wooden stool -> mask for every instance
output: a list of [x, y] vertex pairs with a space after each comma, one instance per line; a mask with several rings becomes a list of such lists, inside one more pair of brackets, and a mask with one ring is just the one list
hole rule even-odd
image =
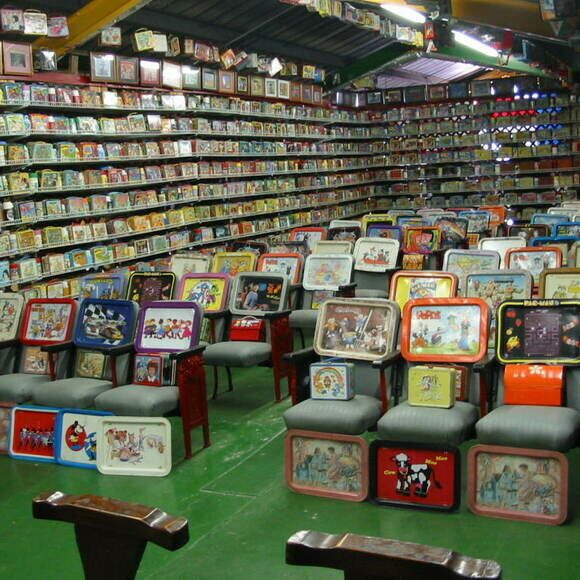
[[184, 546], [189, 540], [188, 522], [185, 518], [171, 516], [156, 508], [93, 495], [67, 495], [58, 491], [44, 493], [33, 499], [33, 518], [70, 522], [74, 524], [76, 539], [82, 561], [86, 579], [130, 580], [135, 577], [148, 540], [168, 550], [175, 551]]
[[460, 578], [481, 579], [501, 579], [501, 567], [496, 561], [471, 558], [446, 549], [411, 543], [346, 533], [338, 535], [333, 535], [311, 531], [299, 531], [288, 539], [286, 546], [286, 563], [294, 565], [326, 567], [343, 570], [345, 580], [415, 580], [443, 580]]

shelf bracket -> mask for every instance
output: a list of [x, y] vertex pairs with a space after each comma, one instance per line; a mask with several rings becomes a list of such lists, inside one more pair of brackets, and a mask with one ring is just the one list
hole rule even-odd
[[33, 44], [33, 48], [55, 51], [58, 59], [72, 50], [88, 41], [99, 33], [101, 29], [111, 26], [150, 3], [152, 0], [91, 0], [90, 2], [68, 17], [69, 36], [64, 38], [44, 38], [36, 40]]

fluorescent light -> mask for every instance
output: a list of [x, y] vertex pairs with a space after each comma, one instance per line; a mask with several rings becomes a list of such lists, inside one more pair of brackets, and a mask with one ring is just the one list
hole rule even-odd
[[426, 19], [425, 15], [418, 11], [406, 5], [385, 3], [386, 4], [381, 4], [381, 8], [390, 13], [403, 19], [414, 23], [423, 24], [425, 23]]
[[494, 48], [475, 38], [457, 30], [453, 30], [452, 32], [457, 43], [472, 49], [485, 55], [492, 57], [498, 57], [498, 51]]

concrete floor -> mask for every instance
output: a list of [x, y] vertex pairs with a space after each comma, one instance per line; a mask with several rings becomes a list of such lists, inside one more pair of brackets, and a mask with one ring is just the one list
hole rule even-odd
[[[504, 566], [504, 578], [511, 580], [562, 580], [578, 578], [578, 547], [580, 543], [580, 517], [573, 515], [580, 498], [580, 448], [568, 454], [571, 466], [570, 497], [571, 522], [558, 527], [479, 517], [472, 514], [463, 500], [459, 512], [448, 514], [380, 507], [365, 502], [360, 504], [295, 494], [285, 486], [283, 474], [283, 423], [280, 416], [289, 403], [274, 405], [270, 371], [263, 369], [235, 372], [236, 390], [209, 404], [213, 445], [195, 456], [191, 461], [183, 461], [181, 433], [174, 421], [173, 472], [166, 478], [104, 476], [88, 470], [0, 458], [0, 579], [65, 580], [82, 578], [82, 571], [74, 540], [73, 528], [69, 524], [32, 520], [31, 499], [42, 491], [59, 490], [69, 493], [93, 493], [157, 506], [172, 514], [188, 517], [191, 540], [181, 551], [172, 553], [154, 546], [147, 547], [138, 578], [253, 579], [292, 578], [341, 578], [337, 571], [287, 566], [284, 562], [285, 541], [295, 530], [310, 529], [334, 533], [346, 531], [429, 544], [453, 549], [471, 556], [495, 559]], [[201, 435], [196, 432], [194, 440], [199, 449]], [[468, 447], [470, 443], [462, 446], [463, 458]]]

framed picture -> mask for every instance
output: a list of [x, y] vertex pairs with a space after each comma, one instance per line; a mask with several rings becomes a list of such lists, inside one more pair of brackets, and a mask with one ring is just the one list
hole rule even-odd
[[[97, 447], [99, 451], [97, 457], [97, 468], [101, 474], [113, 475], [165, 476], [169, 474], [172, 466], [171, 459], [171, 426], [168, 420], [164, 418], [130, 417], [111, 416], [99, 418], [97, 437]], [[143, 445], [136, 445], [140, 440]]]
[[212, 267], [212, 273], [228, 274], [231, 278], [241, 272], [249, 272], [254, 270], [257, 260], [256, 254], [252, 252], [217, 252], [214, 256]]
[[42, 351], [40, 346], [22, 346], [22, 351], [19, 371], [25, 374], [46, 375], [50, 372], [49, 371], [48, 353]]
[[55, 462], [54, 442], [57, 416], [59, 409], [46, 407], [20, 406], [14, 406], [11, 412], [10, 439], [8, 452], [11, 458], [42, 462]]
[[516, 236], [512, 237], [507, 237], [485, 238], [479, 240], [478, 247], [481, 250], [488, 251], [490, 250], [499, 252], [500, 257], [500, 264], [502, 268], [504, 267], [506, 254], [509, 249], [526, 247], [526, 241], [525, 237]]
[[120, 27], [112, 26], [101, 30], [99, 38], [99, 45], [105, 47], [118, 47], [122, 45], [122, 32]]
[[306, 257], [303, 279], [303, 286], [305, 290], [337, 290], [342, 286], [350, 284], [352, 275], [353, 259], [351, 255], [340, 254], [330, 255], [313, 255]]
[[441, 247], [441, 230], [437, 227], [421, 226], [423, 227], [406, 227], [404, 230], [404, 250], [409, 253], [430, 254]]
[[88, 410], [64, 409], [58, 412], [56, 421], [55, 440], [55, 454], [56, 462], [62, 465], [92, 469], [97, 469], [97, 431], [100, 417], [112, 415], [111, 413]]
[[216, 70], [204, 67], [202, 70], [202, 86], [203, 90], [212, 91], [218, 91], [218, 74]]
[[116, 81], [123, 84], [139, 84], [139, 60], [138, 58], [116, 55]]
[[201, 273], [208, 272], [211, 262], [211, 256], [203, 254], [198, 254], [193, 253], [189, 254], [175, 254], [171, 256], [171, 270], [179, 280], [186, 274]]
[[391, 89], [383, 91], [384, 103], [387, 104], [398, 104], [403, 102], [403, 93], [401, 89]]
[[88, 298], [82, 301], [79, 310], [78, 322], [76, 326], [74, 340], [76, 346], [87, 348], [107, 346], [119, 346], [127, 344], [133, 341], [138, 307], [136, 303], [130, 300], [109, 300]]
[[0, 454], [7, 454], [9, 449], [12, 415], [12, 409], [15, 405], [14, 403], [4, 402], [0, 402]]
[[137, 351], [154, 353], [163, 352], [177, 352], [190, 349], [198, 343], [202, 312], [200, 306], [194, 302], [176, 301], [155, 301], [143, 303], [140, 310], [136, 344]]
[[99, 274], [90, 274], [82, 278], [80, 282], [79, 297], [81, 300], [85, 298], [92, 298], [117, 300], [125, 296], [127, 281], [127, 277], [122, 274], [108, 274], [103, 273]]
[[152, 86], [157, 87], [161, 86], [161, 61], [140, 59], [139, 63], [140, 73], [140, 84], [143, 86]]
[[313, 85], [312, 88], [312, 103], [315, 105], [319, 105], [319, 107], [322, 103], [323, 97], [323, 90], [321, 86], [317, 85]]
[[470, 273], [477, 272], [495, 270], [499, 270], [501, 261], [499, 253], [495, 251], [467, 250], [459, 249], [450, 249], [445, 252], [444, 257], [442, 270], [453, 273], [458, 276], [459, 284], [459, 289], [463, 290], [463, 281], [466, 275]]
[[470, 82], [471, 94], [472, 97], [483, 97], [492, 95], [492, 82], [489, 80], [476, 80]]
[[435, 85], [431, 85], [427, 87], [427, 92], [428, 100], [433, 101], [439, 101], [444, 100], [448, 98], [447, 91], [448, 85], [444, 84], [439, 84]]
[[116, 58], [114, 54], [102, 53], [97, 53], [91, 52], [90, 55], [91, 77], [91, 81], [96, 82], [116, 82]]
[[400, 245], [399, 241], [394, 239], [387, 239], [364, 237], [366, 238], [359, 238], [356, 242], [354, 252], [354, 269], [358, 271], [377, 272], [384, 272], [396, 268]]
[[337, 254], [352, 254], [353, 250], [353, 243], [349, 241], [322, 240], [316, 243], [313, 249], [312, 254], [320, 255]]
[[16, 75], [27, 76], [31, 75], [33, 71], [32, 56], [32, 51], [31, 44], [23, 43], [11, 42], [4, 40], [2, 42], [2, 57], [4, 69], [4, 74], [9, 75]]
[[419, 86], [404, 87], [403, 91], [404, 103], [415, 103], [422, 102], [426, 100], [426, 88], [423, 84]]
[[181, 278], [180, 285], [177, 294], [177, 299], [181, 301], [193, 302], [197, 304], [205, 311], [212, 312], [224, 310], [227, 306], [229, 297], [229, 289], [230, 277], [226, 274], [188, 273]]
[[249, 94], [250, 90], [250, 81], [249, 76], [240, 74], [238, 72], [236, 80], [236, 92], [240, 94]]
[[356, 436], [297, 430], [288, 430], [285, 440], [285, 471], [287, 485], [295, 492], [306, 494], [358, 502], [365, 500], [368, 494], [368, 445], [364, 439]]
[[380, 91], [369, 91], [367, 94], [367, 104], [370, 105], [378, 105], [382, 104], [383, 100], [383, 98], [382, 91], [378, 90]]
[[246, 315], [250, 312], [255, 316], [259, 317], [261, 313], [283, 311], [287, 301], [287, 288], [288, 280], [286, 276], [281, 274], [253, 272], [249, 273], [239, 274], [234, 278], [232, 292], [230, 299], [230, 310], [233, 314]]
[[274, 98], [278, 98], [278, 83], [277, 79], [267, 78], [265, 80], [265, 97]]
[[[549, 269], [542, 272], [540, 279], [540, 297], [548, 299], [580, 299], [580, 268], [564, 268], [560, 269]], [[520, 298], [530, 298], [530, 296], [524, 296]]]
[[202, 74], [201, 67], [192, 66], [188, 65], [181, 65], [182, 79], [182, 85], [184, 89], [202, 89], [202, 80], [201, 76]]
[[459, 507], [461, 492], [461, 484], [460, 453], [458, 448], [450, 445], [436, 445], [382, 441], [377, 439], [371, 443], [369, 456], [370, 468], [370, 487], [369, 500], [376, 504], [390, 506], [445, 511], [453, 511]]
[[509, 300], [519, 300], [530, 299], [532, 295], [533, 281], [531, 274], [526, 271], [510, 270], [495, 270], [497, 271], [476, 272], [468, 274], [465, 279], [464, 295], [469, 298], [479, 298], [485, 301], [490, 307], [490, 320], [489, 347], [495, 347], [497, 323], [497, 309], [502, 302]]
[[403, 238], [403, 227], [381, 223], [369, 223], [366, 232], [366, 237], [371, 238], [376, 238], [393, 239], [401, 242]]
[[162, 86], [175, 89], [182, 89], [182, 70], [180, 64], [167, 61], [164, 60], [162, 63]]
[[26, 305], [21, 330], [21, 342], [25, 345], [40, 345], [53, 344], [70, 340], [77, 312], [77, 304], [75, 300], [69, 299], [30, 299]]
[[267, 273], [277, 273], [284, 274], [288, 279], [291, 284], [299, 284], [302, 278], [302, 270], [304, 258], [300, 253], [267, 253], [261, 255], [258, 260], [257, 271]]
[[477, 445], [468, 450], [468, 504], [471, 511], [477, 515], [555, 525], [560, 525], [566, 520], [568, 508], [568, 461], [565, 455], [554, 451], [482, 445]]
[[560, 268], [562, 264], [562, 251], [558, 248], [547, 246], [542, 247], [528, 247], [516, 249], [509, 249], [506, 253], [505, 263], [508, 269], [526, 270], [530, 272], [534, 280], [535, 285], [539, 284], [540, 277], [543, 270]]
[[315, 245], [318, 241], [327, 240], [327, 229], [320, 227], [302, 227], [292, 229], [290, 233], [290, 241], [299, 241], [306, 242], [310, 251], [312, 251]]
[[302, 87], [301, 83], [295, 82], [291, 82], [290, 91], [290, 99], [295, 102], [298, 102], [302, 100], [301, 98], [302, 92]]
[[18, 336], [21, 317], [24, 305], [24, 299], [22, 295], [15, 293], [0, 293], [0, 342], [15, 340]]
[[580, 323], [578, 315], [579, 300], [549, 300], [524, 300], [503, 302], [499, 307], [497, 316], [498, 322], [497, 356], [501, 363], [521, 363], [525, 364], [542, 363], [572, 365], [580, 363], [580, 351], [578, 341]]
[[277, 94], [280, 99], [290, 100], [290, 81], [282, 80], [278, 80], [277, 83], [278, 84], [277, 89]]
[[469, 84], [466, 82], [455, 82], [447, 84], [448, 98], [451, 99], [463, 99], [469, 97]]
[[253, 96], [257, 96], [261, 97], [265, 96], [265, 78], [260, 76], [252, 75], [250, 78], [250, 94]]
[[402, 311], [406, 303], [410, 300], [429, 298], [452, 298], [456, 296], [458, 281], [457, 276], [451, 273], [431, 271], [433, 272], [418, 272], [409, 270], [395, 272], [391, 279], [390, 285], [389, 298], [397, 303]]
[[431, 298], [429, 299], [417, 299], [407, 303], [403, 310], [403, 323], [401, 337], [401, 351], [405, 359], [412, 362], [435, 362], [472, 363], [481, 360], [488, 350], [489, 307], [483, 300], [475, 298]]
[[176, 282], [176, 275], [172, 272], [133, 272], [129, 278], [126, 298], [138, 303], [163, 300], [169, 300], [172, 298], [174, 289]]
[[333, 356], [361, 360], [378, 360], [392, 351], [395, 347], [397, 338], [400, 313], [398, 306], [394, 302], [381, 299], [362, 299], [332, 298], [325, 301], [321, 306], [314, 338], [314, 345], [316, 352], [322, 356]]
[[220, 93], [233, 94], [236, 90], [236, 72], [232, 71], [219, 70], [218, 79], [219, 77], [219, 85], [218, 89]]

